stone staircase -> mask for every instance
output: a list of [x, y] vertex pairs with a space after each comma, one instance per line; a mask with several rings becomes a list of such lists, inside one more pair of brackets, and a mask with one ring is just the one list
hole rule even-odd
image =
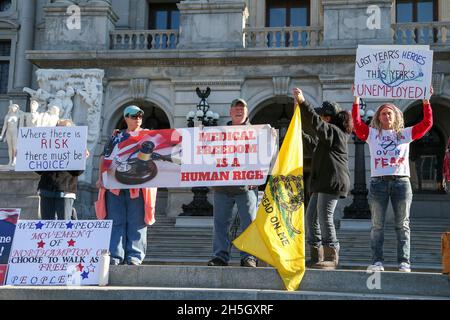
[[[145, 262], [149, 264], [161, 263], [166, 264], [185, 264], [204, 265], [211, 258], [212, 248], [212, 228], [180, 227], [175, 227], [175, 219], [161, 215], [157, 215], [155, 224], [148, 229], [148, 247]], [[413, 219], [411, 223], [411, 258], [413, 271], [441, 272], [441, 236], [443, 232], [450, 230], [450, 219]], [[369, 231], [337, 230], [338, 238], [341, 245], [340, 268], [349, 269], [366, 269], [371, 260], [370, 237]], [[396, 251], [396, 237], [394, 227], [388, 224], [386, 227], [384, 248], [385, 252], [385, 265], [387, 269], [396, 270], [397, 266]], [[239, 253], [233, 246], [231, 265], [239, 265]]]
[[113, 266], [110, 270], [109, 285], [105, 287], [0, 287], [0, 300], [65, 300], [70, 299], [93, 300], [105, 299], [124, 300], [197, 300], [205, 304], [207, 300], [270, 300], [279, 309], [278, 302], [273, 300], [340, 300], [344, 299], [349, 300], [450, 300], [450, 282], [448, 276], [431, 273], [412, 273], [388, 272], [369, 274], [363, 271], [347, 270], [326, 271], [322, 270], [306, 270], [298, 291], [290, 292], [286, 291], [277, 272], [272, 268], [215, 267], [193, 266], [143, 265], [145, 266]]

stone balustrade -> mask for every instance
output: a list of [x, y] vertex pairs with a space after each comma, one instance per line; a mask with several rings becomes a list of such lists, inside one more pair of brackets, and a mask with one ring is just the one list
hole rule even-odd
[[245, 45], [248, 48], [313, 48], [322, 46], [323, 36], [323, 29], [319, 27], [268, 27], [266, 28], [248, 28], [244, 29]]
[[176, 49], [179, 37], [179, 30], [121, 30], [119, 31], [114, 31], [110, 33], [111, 39], [111, 50], [159, 50]]
[[445, 46], [450, 44], [450, 22], [431, 22], [427, 23], [398, 23], [392, 25], [392, 30], [393, 40], [395, 44], [417, 44]]

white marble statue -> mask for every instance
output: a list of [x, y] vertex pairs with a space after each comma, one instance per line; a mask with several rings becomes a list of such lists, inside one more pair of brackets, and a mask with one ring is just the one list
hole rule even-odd
[[36, 90], [29, 88], [26, 87], [22, 90], [27, 93], [31, 95], [31, 100], [36, 100], [38, 103], [41, 109], [40, 111], [45, 111], [47, 108], [48, 101], [52, 96], [53, 95], [48, 92], [40, 88]]
[[4, 123], [0, 137], [0, 142], [5, 138], [8, 145], [8, 150], [9, 162], [8, 166], [13, 167], [15, 166], [16, 158], [17, 139], [18, 133], [18, 128], [23, 125], [23, 118], [20, 109], [19, 105], [10, 103], [9, 110], [4, 119]]
[[100, 130], [100, 122], [98, 121], [101, 111], [102, 93], [99, 89], [98, 81], [95, 79], [85, 79], [85, 86], [84, 90], [77, 90], [77, 93], [81, 96], [83, 100], [89, 107], [87, 117], [88, 125], [88, 145], [93, 143], [96, 139]]
[[30, 112], [28, 113], [24, 113], [25, 126], [28, 127], [41, 127], [42, 125], [42, 121], [43, 113], [38, 112], [39, 106], [39, 102], [35, 100], [31, 100], [30, 105]]
[[62, 118], [67, 119], [72, 119], [72, 115], [73, 103], [72, 99], [75, 94], [75, 91], [73, 87], [69, 86], [68, 86], [65, 91], [62, 103]]
[[56, 126], [60, 118], [59, 116], [60, 112], [60, 108], [56, 105], [49, 105], [48, 110], [48, 111], [43, 114], [42, 121], [42, 126], [45, 127], [51, 127]]

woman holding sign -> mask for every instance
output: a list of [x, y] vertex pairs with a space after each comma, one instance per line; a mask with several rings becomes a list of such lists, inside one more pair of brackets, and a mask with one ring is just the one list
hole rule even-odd
[[[109, 157], [115, 148], [119, 148], [123, 146], [130, 147], [139, 145], [139, 140], [146, 131], [141, 128], [144, 112], [139, 107], [131, 105], [125, 108], [123, 113], [127, 128], [124, 130], [116, 130], [110, 140], [105, 147], [104, 151], [100, 159], [100, 170], [97, 185], [99, 189], [99, 198], [95, 205], [97, 218], [102, 219], [106, 218], [113, 220], [113, 224], [110, 244], [111, 264], [114, 265], [124, 264], [133, 265], [140, 265], [145, 257], [147, 242], [147, 226], [155, 222], [154, 214], [157, 188], [105, 189], [102, 178], [102, 173], [106, 170], [107, 166], [105, 157]], [[141, 173], [138, 168], [136, 172]]]
[[346, 111], [341, 111], [337, 103], [325, 101], [321, 108], [314, 110], [305, 99], [301, 90], [297, 88], [293, 92], [296, 103], [300, 106], [302, 122], [309, 124], [315, 139], [310, 139], [310, 142], [316, 141], [317, 145], [314, 150], [312, 159], [311, 178], [310, 187], [312, 194], [306, 213], [306, 221], [307, 241], [310, 247], [311, 260], [306, 263], [308, 267], [323, 269], [335, 269], [338, 264], [340, 247], [336, 234], [334, 223], [334, 212], [339, 199], [347, 196], [350, 186], [350, 181], [348, 165], [348, 155], [347, 142], [353, 128], [351, 115]]
[[362, 121], [359, 112], [359, 97], [355, 96], [352, 112], [355, 128], [355, 133], [359, 139], [368, 143], [371, 157], [371, 175], [369, 191], [369, 204], [372, 216], [371, 244], [373, 257], [372, 258], [372, 265], [368, 268], [373, 271], [384, 271], [383, 260], [384, 227], [387, 208], [390, 199], [392, 204], [395, 220], [395, 228], [397, 235], [397, 253], [400, 272], [410, 272], [410, 239], [409, 216], [412, 199], [412, 190], [410, 182], [409, 155], [409, 146], [411, 142], [424, 136], [431, 128], [433, 124], [432, 111], [429, 100], [423, 100], [423, 109], [424, 117], [422, 121], [412, 127], [404, 128], [404, 121], [402, 112], [392, 103], [382, 104], [377, 110], [369, 127]]

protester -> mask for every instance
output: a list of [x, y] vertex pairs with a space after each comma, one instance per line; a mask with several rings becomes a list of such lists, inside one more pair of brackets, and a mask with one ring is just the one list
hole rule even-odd
[[[353, 129], [351, 114], [346, 111], [341, 111], [338, 103], [325, 101], [321, 108], [314, 110], [305, 99], [302, 92], [298, 87], [293, 90], [295, 102], [300, 106], [302, 122], [309, 124], [315, 136], [305, 140], [316, 145], [313, 152], [310, 187], [312, 195], [306, 211], [306, 225], [307, 241], [310, 247], [311, 258], [307, 263], [308, 267], [323, 269], [334, 269], [338, 266], [340, 246], [336, 234], [334, 222], [334, 212], [339, 199], [347, 196], [350, 186], [350, 181], [348, 165], [348, 139]], [[304, 139], [309, 135], [303, 134]]]
[[400, 272], [411, 272], [410, 253], [410, 235], [409, 218], [412, 199], [412, 190], [410, 182], [409, 153], [410, 143], [422, 137], [429, 131], [433, 124], [432, 111], [429, 100], [423, 100], [423, 109], [424, 117], [422, 121], [412, 127], [404, 128], [404, 121], [402, 112], [392, 103], [384, 103], [377, 110], [369, 127], [362, 121], [359, 112], [359, 97], [355, 97], [353, 105], [352, 114], [355, 126], [355, 133], [359, 139], [368, 143], [371, 157], [371, 175], [369, 191], [369, 204], [372, 216], [371, 244], [372, 250], [372, 264], [368, 268], [373, 271], [384, 271], [383, 263], [384, 259], [383, 250], [385, 217], [390, 198], [392, 204], [395, 220], [395, 228], [397, 235], [397, 254]]
[[115, 146], [121, 143], [134, 142], [138, 144], [141, 138], [139, 134], [143, 129], [141, 128], [144, 112], [138, 106], [130, 105], [125, 108], [123, 114], [127, 127], [125, 130], [115, 131], [109, 142], [106, 145], [103, 153], [100, 159], [100, 170], [98, 180], [96, 184], [99, 189], [99, 199], [96, 204], [96, 214], [99, 219], [107, 218], [113, 220], [113, 224], [110, 245], [110, 252], [111, 256], [110, 263], [113, 265], [125, 264], [132, 265], [140, 265], [144, 259], [147, 245], [147, 226], [155, 222], [154, 216], [156, 195], [156, 188], [126, 189], [113, 189], [105, 190], [102, 178], [102, 168], [104, 165], [104, 158], [109, 156], [113, 150]]
[[449, 137], [445, 152], [445, 154], [443, 162], [443, 184], [444, 188], [447, 193], [450, 193], [450, 139]]
[[[232, 211], [235, 203], [236, 204], [242, 229], [245, 230], [256, 217], [257, 203], [257, 186], [222, 186], [220, 187], [214, 187], [214, 207], [213, 211], [214, 219], [213, 250], [213, 258], [208, 262], [208, 266], [227, 266], [230, 259], [230, 240], [228, 236], [232, 220]], [[231, 121], [226, 125], [249, 125], [247, 103], [242, 99], [236, 99], [231, 104], [230, 111]], [[256, 258], [244, 252], [241, 252], [241, 266], [248, 267], [257, 267], [257, 262]]]
[[[78, 178], [84, 171], [38, 171], [37, 173], [41, 176], [38, 186], [38, 190], [40, 197], [40, 202], [41, 218], [45, 220], [67, 220], [76, 219], [76, 212], [73, 205], [76, 198]], [[57, 126], [72, 126], [74, 125], [72, 121], [67, 119], [62, 119], [58, 121]], [[90, 154], [86, 151], [86, 157]]]

